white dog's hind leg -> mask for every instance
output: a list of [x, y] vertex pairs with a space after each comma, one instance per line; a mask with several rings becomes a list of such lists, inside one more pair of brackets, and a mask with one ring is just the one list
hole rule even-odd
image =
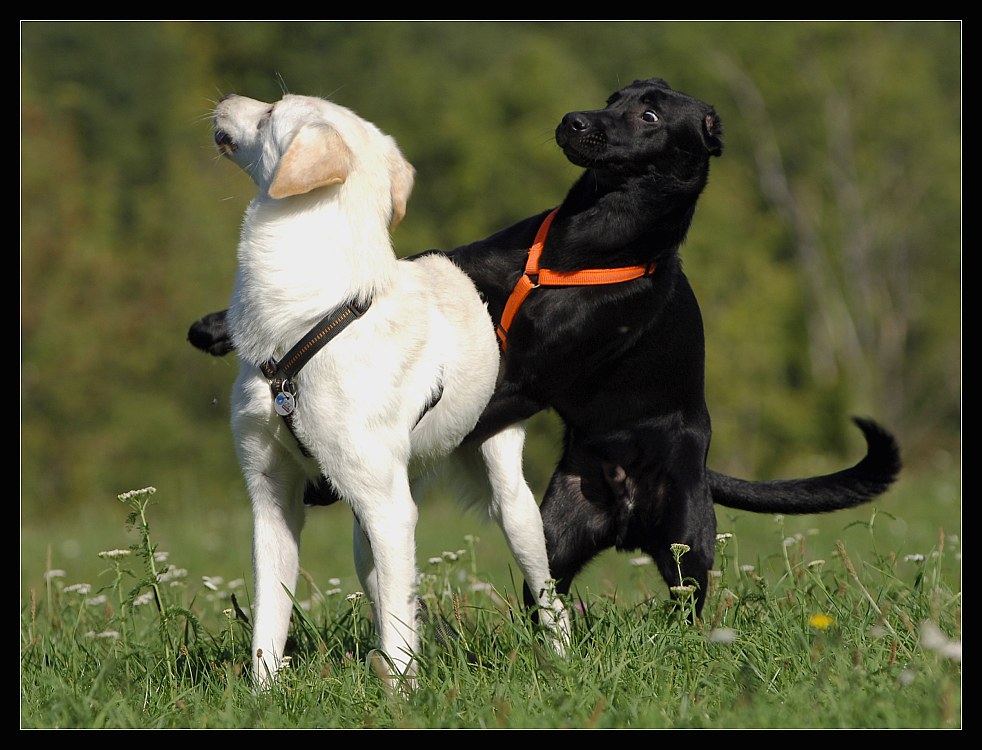
[[550, 631], [553, 645], [559, 654], [564, 654], [571, 635], [568, 614], [562, 601], [556, 592], [549, 568], [541, 515], [533, 495], [525, 480], [522, 466], [525, 431], [523, 423], [505, 429], [482, 443], [481, 450], [487, 469], [492, 491], [490, 513], [503, 530], [507, 543], [540, 607], [540, 621]]
[[304, 520], [302, 497], [304, 477], [296, 472], [274, 474], [257, 471], [245, 473], [252, 501], [254, 522], [253, 539], [254, 591], [252, 652], [253, 658], [253, 676], [258, 686], [267, 686], [282, 664], [292, 608], [291, 596], [294, 592], [299, 572], [300, 538]]

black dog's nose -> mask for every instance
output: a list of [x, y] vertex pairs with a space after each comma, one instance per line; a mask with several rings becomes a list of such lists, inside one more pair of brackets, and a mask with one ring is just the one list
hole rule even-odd
[[563, 119], [562, 125], [574, 131], [580, 132], [589, 129], [590, 125], [590, 121], [581, 113], [568, 113]]

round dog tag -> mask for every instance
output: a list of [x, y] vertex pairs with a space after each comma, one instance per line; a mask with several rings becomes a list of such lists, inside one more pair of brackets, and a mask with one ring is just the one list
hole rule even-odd
[[296, 408], [296, 401], [293, 395], [287, 391], [282, 391], [275, 396], [274, 401], [274, 409], [278, 415], [286, 417], [291, 414]]

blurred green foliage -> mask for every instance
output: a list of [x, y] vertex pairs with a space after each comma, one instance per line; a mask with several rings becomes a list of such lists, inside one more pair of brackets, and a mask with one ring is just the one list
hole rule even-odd
[[[209, 110], [221, 95], [232, 91], [270, 102], [286, 91], [325, 96], [354, 109], [396, 137], [419, 174], [408, 217], [393, 237], [400, 255], [471, 241], [559, 202], [580, 171], [566, 162], [551, 136], [566, 111], [601, 107], [609, 92], [636, 78], [658, 77], [715, 105], [725, 123], [726, 151], [714, 166], [683, 256], [703, 309], [707, 329], [708, 397], [715, 428], [711, 465], [752, 478], [827, 470], [853, 459], [861, 451], [849, 414], [873, 415], [899, 434], [911, 470], [959, 458], [961, 396], [961, 25], [954, 23], [361, 22], [27, 22], [21, 24], [21, 491], [24, 522], [42, 523], [49, 514], [100, 503], [127, 489], [153, 485], [188, 508], [244, 497], [229, 434], [227, 397], [237, 366], [234, 357], [218, 360], [196, 352], [184, 340], [192, 319], [226, 304], [232, 281], [238, 225], [253, 188], [243, 174], [216, 156], [209, 127]], [[527, 454], [528, 474], [540, 489], [551, 471], [558, 439], [554, 417], [534, 419]]]

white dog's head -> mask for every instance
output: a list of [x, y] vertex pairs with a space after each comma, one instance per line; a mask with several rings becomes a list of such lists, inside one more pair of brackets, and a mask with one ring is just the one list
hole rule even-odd
[[248, 173], [263, 193], [276, 200], [309, 193], [314, 190], [345, 183], [359, 174], [364, 174], [372, 185], [389, 185], [390, 225], [393, 229], [404, 216], [414, 180], [414, 169], [400, 152], [394, 140], [347, 108], [317, 97], [286, 95], [279, 101], [271, 104], [236, 95], [228, 95], [221, 99], [213, 113], [214, 138], [220, 152]]

